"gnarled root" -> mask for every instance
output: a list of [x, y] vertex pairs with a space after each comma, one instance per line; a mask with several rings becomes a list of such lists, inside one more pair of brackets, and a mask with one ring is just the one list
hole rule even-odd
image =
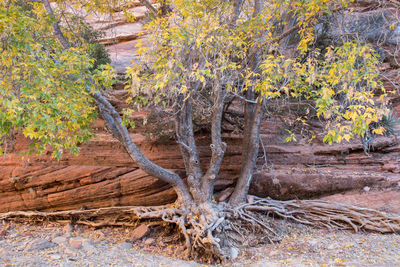
[[239, 248], [247, 241], [249, 232], [268, 239], [268, 242], [272, 242], [278, 239], [278, 232], [275, 228], [275, 224], [270, 223], [271, 218], [248, 211], [243, 210], [242, 207], [233, 208], [221, 202], [219, 205], [213, 205], [205, 209], [201, 207], [193, 211], [180, 219], [186, 221], [181, 229], [185, 236], [187, 246], [192, 257], [201, 258], [209, 257], [213, 260], [221, 261], [225, 262], [237, 257], [239, 253]]
[[291, 220], [302, 224], [331, 229], [353, 230], [357, 232], [362, 230], [381, 233], [400, 233], [400, 216], [372, 209], [363, 208], [355, 206], [317, 200], [302, 200], [280, 201], [269, 199], [265, 199], [251, 196], [252, 202], [245, 205], [244, 209], [247, 211], [259, 212], [267, 214], [277, 215], [282, 218]]
[[348, 229], [356, 231], [364, 230], [382, 233], [400, 233], [400, 217], [375, 210], [316, 200], [305, 200], [279, 201], [251, 196], [248, 202], [236, 207], [232, 207], [225, 203], [214, 204], [210, 203], [190, 208], [185, 207], [177, 208], [172, 205], [152, 207], [115, 207], [86, 210], [80, 210], [49, 212], [19, 211], [4, 213], [0, 213], [0, 220], [20, 220], [69, 222], [97, 227], [108, 226], [135, 226], [139, 220], [145, 220], [152, 224], [162, 223], [166, 222], [177, 225], [185, 238], [188, 255], [197, 258], [227, 261], [239, 255], [239, 249], [252, 233], [257, 236], [260, 241], [273, 242], [280, 239], [281, 230], [276, 223], [273, 223], [271, 215], [308, 225], [333, 229]]

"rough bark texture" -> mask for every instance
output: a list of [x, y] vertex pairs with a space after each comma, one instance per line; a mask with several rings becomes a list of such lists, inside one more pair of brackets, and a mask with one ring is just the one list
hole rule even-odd
[[[22, 159], [20, 154], [29, 142], [19, 135], [0, 163], [0, 212], [15, 210], [62, 210], [127, 205], [158, 205], [173, 202], [176, 197], [171, 187], [157, 179], [146, 174], [136, 166], [118, 141], [105, 131], [103, 121], [99, 120], [93, 125], [97, 136], [82, 146], [79, 156], [67, 155], [60, 161], [51, 160], [49, 154]], [[338, 201], [400, 213], [400, 146], [396, 138], [379, 138], [375, 145], [375, 150], [368, 155], [364, 154], [362, 144], [357, 140], [347, 144], [329, 146], [322, 144], [320, 135], [312, 145], [303, 140], [288, 144], [283, 142], [285, 136], [285, 124], [288, 117], [266, 118], [261, 123], [261, 136], [267, 156], [267, 165], [259, 161], [258, 168], [250, 188], [250, 193], [263, 197], [268, 196], [279, 199], [314, 198], [323, 197], [328, 200]], [[379, 46], [387, 54], [382, 67], [387, 89], [399, 86], [400, 76], [396, 68], [398, 56], [396, 48], [399, 42], [400, 25], [397, 21], [398, 10], [393, 8], [373, 9], [363, 3], [352, 13], [345, 13], [342, 17], [338, 16], [342, 32], [364, 34], [367, 40], [378, 42], [376, 28], [382, 29], [380, 37], [385, 36]], [[228, 144], [221, 167], [221, 171], [215, 182], [216, 200], [222, 200], [232, 193], [232, 188], [241, 168], [242, 139], [240, 134], [224, 132], [222, 141]], [[173, 171], [182, 177], [186, 177], [185, 169], [178, 145], [174, 140], [155, 143], [147, 140], [141, 132], [144, 128], [139, 125], [135, 131], [129, 134], [151, 160], [165, 168]], [[113, 61], [119, 71], [123, 70], [132, 58], [135, 40], [118, 44], [109, 47]], [[210, 140], [200, 132], [196, 138], [201, 162], [207, 164], [211, 159]], [[132, 35], [142, 30], [137, 23], [112, 26], [109, 25], [95, 25], [98, 28], [111, 26], [117, 34], [120, 29], [122, 34], [128, 27]], [[391, 99], [396, 114], [400, 117], [400, 97]], [[335, 28], [329, 28], [324, 33], [335, 39]], [[375, 26], [372, 31], [363, 30], [368, 23]], [[121, 92], [116, 90], [114, 95], [118, 98]], [[143, 113], [138, 113], [138, 117], [143, 117]], [[394, 21], [393, 29], [389, 30]]]

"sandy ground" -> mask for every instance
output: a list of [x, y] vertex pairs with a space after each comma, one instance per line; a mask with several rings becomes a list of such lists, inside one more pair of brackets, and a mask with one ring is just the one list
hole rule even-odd
[[[133, 241], [133, 228], [107, 228], [95, 229], [83, 226], [75, 226], [49, 223], [37, 224], [3, 222], [0, 226], [0, 266], [172, 266], [214, 266], [209, 263], [200, 263], [181, 259], [183, 250], [181, 243], [177, 241], [177, 237], [167, 232], [154, 229], [142, 239]], [[383, 266], [400, 266], [400, 236], [393, 234], [386, 235], [366, 233], [353, 233], [346, 231], [330, 231], [295, 225], [290, 225], [290, 229], [280, 242], [274, 244], [254, 245], [254, 247], [243, 249], [241, 255], [231, 263], [216, 266]]]

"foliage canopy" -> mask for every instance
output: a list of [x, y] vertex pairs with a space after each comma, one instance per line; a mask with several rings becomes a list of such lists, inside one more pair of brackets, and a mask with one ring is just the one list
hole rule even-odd
[[[104, 89], [111, 89], [116, 74], [109, 65], [97, 66], [87, 38], [74, 39], [73, 29], [79, 31], [79, 27], [59, 30], [57, 14], [53, 14], [49, 1], [22, 3], [16, 0], [0, 0], [0, 142], [6, 141], [6, 137], [14, 132], [21, 132], [32, 141], [32, 151], [42, 152], [49, 146], [54, 149], [53, 156], [60, 157], [64, 149], [77, 153], [79, 144], [91, 137], [91, 124], [99, 111], [109, 128], [138, 166], [150, 175], [172, 184], [179, 198], [174, 206], [149, 209], [136, 209], [141, 218], [153, 219], [157, 216], [167, 222], [178, 225], [185, 237], [189, 254], [205, 254], [224, 260], [237, 256], [237, 235], [244, 237], [241, 227], [254, 230], [256, 224], [264, 233], [276, 235], [275, 231], [265, 224], [262, 217], [270, 208], [263, 199], [253, 203], [244, 204], [256, 164], [259, 146], [261, 121], [266, 108], [277, 99], [299, 99], [313, 103], [316, 116], [325, 121], [326, 128], [324, 141], [329, 143], [347, 141], [356, 136], [365, 136], [374, 124], [374, 134], [383, 134], [386, 130], [377, 123], [389, 115], [386, 100], [386, 93], [379, 78], [379, 58], [371, 46], [358, 40], [346, 39], [337, 46], [318, 47], [316, 26], [320, 18], [347, 7], [347, 1], [317, 0], [234, 0], [178, 0], [161, 2], [170, 6], [170, 11], [154, 15], [146, 26], [149, 45], [138, 44], [142, 63], [129, 68], [126, 73], [128, 80], [126, 88], [131, 94], [129, 101], [132, 105], [162, 104], [165, 109], [174, 107], [176, 138], [183, 156], [186, 172], [187, 183], [178, 175], [151, 162], [133, 142], [122, 118], [104, 94]], [[228, 97], [243, 100], [244, 112], [242, 166], [234, 191], [226, 203], [216, 203], [213, 197], [215, 180], [218, 176], [227, 144], [222, 141], [222, 122]], [[193, 106], [200, 106], [209, 117], [211, 128], [211, 157], [207, 170], [203, 171], [193, 129]], [[114, 4], [121, 7], [130, 1], [92, 1], [70, 0], [73, 5], [104, 12], [112, 9]], [[286, 141], [296, 138], [292, 134]]]
[[[317, 47], [315, 43], [315, 27], [320, 17], [347, 6], [347, 2], [313, 0], [305, 1], [265, 1], [263, 8], [256, 15], [250, 1], [243, 1], [243, 11], [236, 17], [232, 17], [232, 4], [228, 1], [213, 0], [205, 1], [174, 1], [174, 11], [165, 16], [153, 20], [146, 27], [151, 34], [147, 44], [139, 43], [138, 54], [142, 56], [143, 65], [136, 65], [129, 68], [127, 72], [130, 83], [127, 87], [132, 93], [134, 99], [143, 94], [148, 96], [153, 103], [157, 103], [164, 99], [176, 99], [177, 95], [194, 98], [196, 102], [211, 107], [215, 104], [207, 96], [220, 87], [239, 97], [244, 95], [246, 91], [253, 90], [257, 96], [256, 102], [270, 101], [276, 98], [298, 99], [306, 99], [314, 101], [317, 116], [326, 121], [327, 125], [324, 141], [330, 144], [344, 140], [348, 141], [355, 136], [364, 136], [372, 122], [377, 122], [389, 112], [386, 101], [386, 93], [379, 78], [379, 72], [377, 67], [380, 62], [379, 56], [370, 45], [356, 40], [347, 40], [337, 47]], [[382, 126], [375, 130], [379, 135], [386, 131]], [[295, 27], [297, 34], [286, 34]], [[294, 42], [293, 48], [288, 47], [288, 42]], [[376, 97], [377, 91], [381, 97]]]
[[[315, 34], [314, 27], [321, 16], [348, 5], [346, 1], [336, 2], [325, 0], [293, 1], [267, 1], [256, 15], [250, 2], [244, 1], [240, 14], [232, 15], [232, 2], [219, 0], [196, 1], [192, 0], [173, 1], [173, 12], [153, 19], [145, 28], [151, 33], [147, 47], [141, 43], [138, 51], [147, 67], [143, 70], [143, 65], [136, 65], [129, 68], [126, 74], [129, 79], [128, 89], [132, 92], [132, 100], [143, 94], [147, 96], [145, 103], [169, 103], [179, 95], [195, 98], [210, 109], [214, 104], [208, 97], [214, 88], [222, 87], [235, 95], [241, 95], [248, 90], [255, 90], [258, 102], [271, 100], [275, 98], [302, 98], [314, 100], [318, 116], [328, 121], [325, 141], [329, 143], [349, 140], [355, 136], [363, 136], [368, 130], [371, 123], [376, 122], [389, 113], [385, 101], [385, 91], [379, 80], [377, 66], [379, 58], [370, 46], [353, 40], [344, 42], [340, 47], [326, 47], [320, 50], [314, 46]], [[104, 72], [93, 72], [93, 49], [84, 41], [75, 41], [75, 47], [66, 51], [62, 49], [52, 34], [52, 24], [56, 18], [48, 15], [40, 3], [21, 4], [18, 0], [0, 2], [1, 56], [0, 133], [2, 142], [13, 131], [21, 130], [25, 136], [33, 140], [34, 148], [40, 152], [49, 144], [55, 148], [55, 155], [59, 156], [64, 148], [77, 152], [77, 144], [90, 138], [90, 124], [97, 115], [89, 93], [94, 89], [88, 80], [110, 81], [115, 76], [108, 66]], [[298, 40], [295, 53], [282, 44], [290, 22], [292, 27], [297, 27]], [[104, 12], [110, 10], [112, 6], [108, 1], [87, 1], [84, 8]], [[373, 133], [382, 134], [386, 131], [380, 126]], [[253, 67], [255, 53], [261, 63]], [[375, 91], [380, 91], [380, 99], [375, 98]], [[66, 35], [73, 39], [73, 33], [66, 31]]]
[[89, 79], [102, 80], [101, 70], [91, 71], [95, 60], [87, 54], [88, 46], [76, 47], [67, 50], [63, 49], [53, 35], [52, 24], [56, 18], [47, 14], [41, 3], [30, 3], [28, 8], [19, 1], [0, 1], [0, 142], [4, 142], [11, 133], [21, 132], [27, 137], [32, 140], [31, 151], [42, 152], [48, 146], [54, 147], [53, 156], [61, 157], [63, 150], [66, 149], [73, 153], [78, 152], [78, 144], [88, 140], [91, 136], [91, 123], [96, 117], [96, 111], [90, 92], [96, 90]]

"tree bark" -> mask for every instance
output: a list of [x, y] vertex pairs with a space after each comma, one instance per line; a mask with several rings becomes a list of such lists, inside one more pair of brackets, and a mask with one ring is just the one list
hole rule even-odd
[[190, 96], [187, 100], [183, 100], [183, 96], [178, 96], [178, 103], [182, 104], [176, 108], [181, 110], [176, 110], [175, 127], [178, 142], [184, 161], [186, 172], [189, 188], [196, 203], [200, 203], [205, 201], [205, 197], [200, 190], [201, 186], [201, 177], [203, 176], [203, 172], [200, 163], [200, 159], [195, 141], [194, 133], [193, 129], [192, 106], [192, 100]]
[[211, 201], [213, 196], [214, 187], [214, 183], [220, 169], [226, 148], [226, 144], [222, 140], [221, 134], [222, 126], [222, 122], [224, 107], [224, 101], [226, 94], [219, 83], [216, 89], [214, 89], [214, 106], [212, 112], [212, 127], [211, 132], [212, 144], [210, 145], [212, 154], [208, 170], [202, 179], [202, 192], [205, 194], [207, 201]]
[[147, 0], [138, 0], [146, 6], [148, 10], [154, 14], [156, 16], [158, 16], [158, 12], [151, 3]]
[[126, 127], [122, 125], [122, 120], [119, 114], [111, 104], [99, 92], [92, 95], [96, 99], [96, 103], [101, 111], [101, 114], [107, 113], [110, 117], [104, 118], [109, 127], [113, 129], [117, 129], [119, 133], [114, 137], [119, 138], [119, 140], [135, 163], [144, 171], [149, 174], [172, 185], [177, 192], [179, 198], [186, 204], [190, 205], [194, 201], [182, 179], [176, 174], [155, 164], [147, 158], [133, 142]]
[[[246, 92], [246, 100], [244, 110], [244, 125], [242, 157], [242, 164], [241, 173], [231, 198], [230, 203], [237, 204], [244, 200], [246, 194], [247, 194], [252, 175], [248, 173], [254, 171], [258, 152], [260, 126], [262, 114], [262, 101], [256, 104], [254, 103], [255, 93], [251, 87]], [[260, 52], [256, 49], [252, 48], [250, 54], [250, 60], [249, 64], [253, 72], [257, 74], [260, 62]], [[254, 0], [254, 8], [253, 17], [255, 17], [261, 12], [261, 0]], [[258, 138], [256, 140], [252, 139], [256, 137]]]
[[233, 193], [229, 201], [231, 205], [236, 206], [245, 201], [249, 188], [253, 175], [256, 164], [258, 153], [259, 148], [260, 132], [260, 128], [261, 122], [263, 115], [263, 101], [259, 101], [256, 105], [254, 112], [254, 116], [252, 119], [251, 127], [247, 134], [243, 138], [247, 140], [247, 148], [246, 157], [242, 163], [242, 169]]
[[[60, 28], [57, 20], [55, 20], [55, 22], [53, 24], [53, 28], [54, 34], [56, 37], [56, 38], [65, 50], [71, 48], [71, 46], [63, 34]], [[48, 0], [42, 0], [42, 2], [48, 14], [54, 17], [54, 13], [52, 8]]]
[[234, 0], [233, 9], [233, 14], [231, 24], [234, 25], [235, 25], [238, 18], [240, 14], [241, 7], [243, 2], [243, 0]]

